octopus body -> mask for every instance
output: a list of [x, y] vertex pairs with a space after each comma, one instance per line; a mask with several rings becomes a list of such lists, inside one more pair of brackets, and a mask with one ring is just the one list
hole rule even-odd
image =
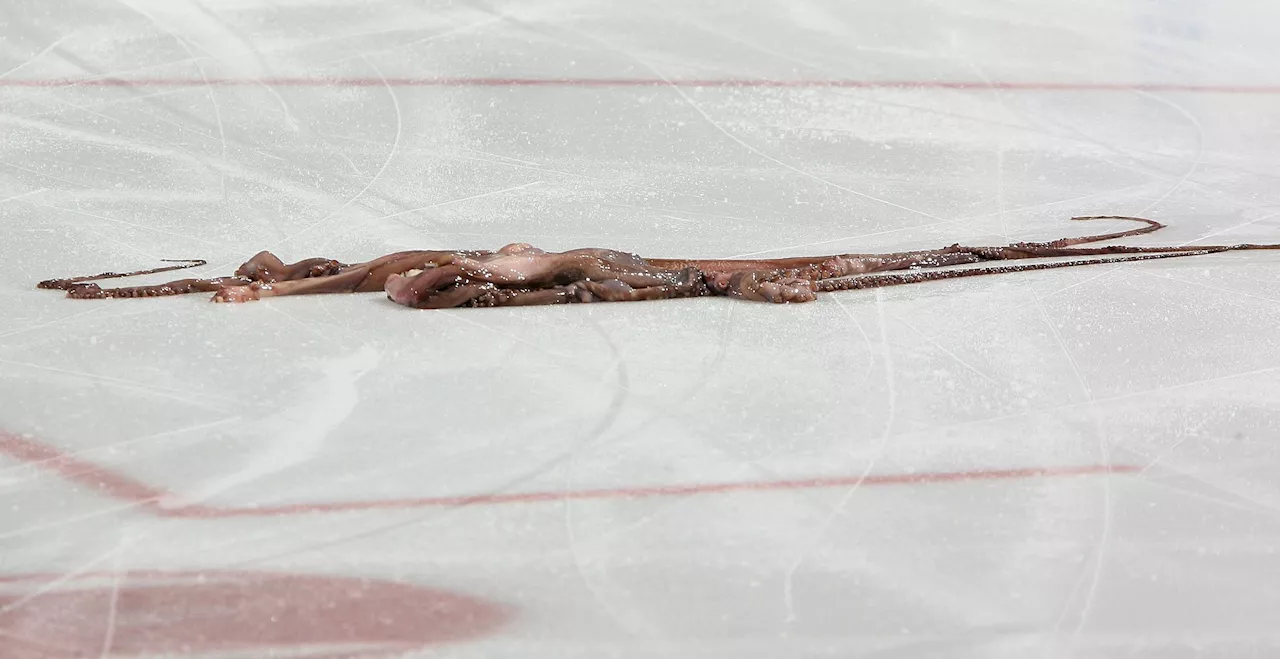
[[[615, 249], [585, 248], [552, 253], [525, 243], [512, 243], [495, 251], [473, 250], [445, 251], [413, 250], [394, 253], [352, 265], [328, 258], [309, 258], [288, 265], [269, 251], [259, 252], [227, 277], [182, 279], [155, 285], [103, 289], [94, 281], [204, 266], [204, 260], [169, 261], [177, 264], [126, 273], [113, 273], [40, 281], [39, 288], [64, 290], [69, 298], [82, 299], [151, 297], [209, 292], [216, 303], [242, 303], [280, 295], [383, 292], [390, 301], [410, 308], [427, 309], [637, 301], [716, 296], [783, 304], [812, 302], [822, 293], [947, 279], [1116, 262], [1183, 257], [1238, 250], [1280, 249], [1280, 245], [1258, 244], [1162, 247], [1086, 246], [1081, 245], [1154, 232], [1164, 225], [1149, 219], [1121, 216], [1086, 216], [1074, 220], [1116, 219], [1138, 222], [1145, 226], [1125, 231], [1044, 242], [979, 247], [955, 246], [897, 253], [832, 255], [775, 259], [692, 259], [648, 258]], [[1004, 262], [1047, 257], [1075, 257], [1054, 262], [1008, 264]]]

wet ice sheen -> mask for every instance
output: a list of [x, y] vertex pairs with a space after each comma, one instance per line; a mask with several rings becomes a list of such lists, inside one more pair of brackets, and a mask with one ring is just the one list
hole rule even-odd
[[[273, 574], [220, 593], [353, 605], [346, 577], [437, 589], [508, 609], [446, 645], [452, 657], [1260, 657], [1275, 654], [1280, 494], [1275, 482], [1280, 368], [1275, 254], [1249, 252], [828, 294], [813, 304], [778, 306], [717, 299], [488, 310], [414, 311], [372, 294], [211, 305], [206, 297], [73, 302], [33, 284], [51, 277], [154, 266], [159, 258], [208, 258], [203, 274], [224, 274], [263, 248], [290, 260], [323, 255], [351, 263], [402, 249], [493, 249], [517, 241], [552, 250], [599, 246], [659, 257], [781, 256], [1046, 240], [1089, 231], [1066, 218], [1094, 214], [1148, 215], [1169, 227], [1132, 244], [1276, 242], [1277, 107], [1273, 3], [1119, 2], [942, 5], [922, 2], [598, 3], [217, 2], [20, 0], [0, 38], [0, 640], [22, 638], [54, 656], [147, 650], [178, 657], [177, 642], [252, 609], [244, 601], [214, 608], [191, 572], [217, 583], [244, 569]], [[256, 657], [325, 653], [335, 641], [320, 614]], [[403, 648], [369, 627], [343, 649], [439, 657], [441, 638], [412, 636]], [[196, 610], [147, 642], [108, 615]], [[112, 599], [148, 583], [166, 583], [176, 600]], [[108, 638], [60, 633], [70, 610]], [[52, 87], [63, 78], [131, 81]]]

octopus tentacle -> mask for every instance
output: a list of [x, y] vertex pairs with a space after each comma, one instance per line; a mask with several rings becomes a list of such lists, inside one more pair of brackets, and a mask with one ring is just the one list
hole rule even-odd
[[45, 289], [51, 289], [68, 290], [72, 287], [85, 282], [113, 278], [123, 278], [184, 269], [206, 265], [208, 261], [201, 259], [161, 259], [162, 262], [179, 263], [184, 265], [168, 266], [122, 273], [108, 272], [92, 275], [64, 278], [51, 279], [39, 282], [36, 288]]
[[228, 286], [245, 285], [251, 283], [248, 279], [240, 277], [225, 277], [209, 279], [185, 279], [162, 284], [104, 289], [93, 283], [84, 283], [74, 284], [67, 288], [67, 298], [78, 299], [131, 298], [174, 296], [200, 292], [209, 292], [216, 291]]
[[1089, 221], [1102, 219], [1132, 221], [1142, 223], [1148, 226], [1123, 231], [1075, 238], [1065, 238], [1043, 243], [1021, 243], [1025, 245], [1041, 245], [1049, 247], [1068, 247], [1076, 245], [1135, 236], [1158, 231], [1166, 226], [1156, 221], [1140, 217], [1109, 215], [1096, 215], [1094, 216], [1080, 216], [1072, 217], [1071, 221]]
[[[987, 259], [975, 254], [975, 250], [990, 250], [996, 248], [969, 248], [958, 244], [943, 248], [879, 254], [837, 254], [817, 256], [788, 257], [776, 259], [648, 259], [649, 263], [666, 268], [692, 266], [707, 271], [728, 272], [770, 270], [808, 279], [817, 279], [881, 271], [945, 266], [976, 262]], [[1107, 219], [1137, 222], [1146, 226], [1123, 231], [1072, 238], [1066, 238], [1044, 243], [1017, 243], [1005, 247], [1036, 250], [1040, 249], [1072, 247], [1078, 245], [1145, 234], [1164, 228], [1163, 224], [1149, 219], [1126, 216], [1097, 215], [1072, 217], [1073, 222]], [[1152, 248], [1129, 248], [1134, 249], [1156, 249]]]
[[685, 279], [681, 283], [644, 286], [633, 286], [619, 279], [599, 280], [582, 280], [565, 285], [545, 288], [530, 288], [516, 289], [505, 287], [492, 287], [472, 300], [468, 306], [480, 307], [524, 306], [558, 304], [662, 300], [705, 296], [710, 294], [701, 272], [694, 269], [687, 269], [679, 274]]
[[1082, 259], [1062, 262], [1003, 265], [990, 265], [973, 268], [952, 270], [937, 270], [883, 273], [822, 280], [815, 283], [816, 291], [823, 292], [866, 289], [966, 277], [1023, 272], [1079, 266], [1195, 256], [1229, 251], [1224, 247], [1173, 252], [1132, 255], [1108, 259], [1104, 258]]
[[720, 295], [755, 301], [761, 301], [775, 303], [793, 303], [810, 302], [816, 299], [815, 290], [813, 285], [816, 280], [793, 276], [783, 272], [756, 270], [758, 271], [738, 271], [730, 273], [709, 273], [704, 275], [710, 290]]

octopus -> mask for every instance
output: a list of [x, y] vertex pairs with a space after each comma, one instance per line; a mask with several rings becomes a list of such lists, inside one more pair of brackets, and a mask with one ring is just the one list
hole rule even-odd
[[[274, 296], [382, 292], [394, 303], [417, 309], [472, 308], [656, 300], [717, 296], [781, 304], [812, 302], [822, 293], [882, 287], [957, 278], [1143, 260], [1185, 257], [1231, 251], [1280, 249], [1280, 244], [1245, 244], [1194, 246], [1080, 246], [1150, 233], [1165, 227], [1155, 220], [1113, 215], [1072, 217], [1076, 220], [1124, 220], [1144, 225], [1123, 231], [1042, 242], [1023, 242], [1000, 246], [961, 246], [892, 253], [845, 254], [769, 259], [709, 259], [647, 258], [614, 249], [586, 248], [551, 253], [525, 243], [513, 243], [496, 250], [418, 250], [398, 252], [350, 265], [330, 258], [310, 258], [288, 264], [267, 250], [254, 255], [230, 276], [182, 279], [160, 284], [104, 289], [94, 281], [157, 273], [206, 265], [203, 259], [164, 260], [179, 264], [122, 273], [112, 272], [38, 282], [38, 288], [63, 290], [72, 299], [137, 298], [211, 292], [214, 303], [244, 303]], [[1066, 260], [1030, 263], [1008, 262], [1066, 256]]]

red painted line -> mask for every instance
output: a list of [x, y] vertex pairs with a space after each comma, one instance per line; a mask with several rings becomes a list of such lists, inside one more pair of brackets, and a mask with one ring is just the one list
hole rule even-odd
[[108, 468], [71, 456], [52, 446], [0, 431], [0, 453], [6, 454], [20, 462], [51, 472], [74, 484], [91, 489], [111, 498], [139, 503], [157, 500], [166, 497], [167, 493], [115, 472]]
[[392, 78], [346, 77], [182, 78], [133, 78], [102, 77], [98, 78], [0, 79], [0, 87], [35, 88], [98, 87], [200, 87], [211, 86], [234, 87], [257, 86], [284, 87], [550, 87], [583, 88], [628, 87], [781, 88], [908, 89], [1039, 91], [1187, 92], [1191, 93], [1272, 94], [1280, 93], [1280, 85], [1166, 83], [1013, 81], [996, 82], [926, 80], [788, 79], [725, 78], [721, 79], [603, 78], [579, 78], [557, 77], [540, 78], [440, 77], [396, 77]]
[[0, 576], [0, 659], [70, 659], [105, 656], [108, 644], [111, 656], [268, 656], [284, 650], [286, 655], [318, 659], [388, 658], [420, 653], [441, 646], [486, 640], [498, 634], [522, 613], [512, 605], [421, 584], [360, 576], [234, 571], [205, 569], [190, 571], [128, 571], [86, 574], [25, 574]]
[[104, 466], [71, 455], [49, 445], [0, 432], [0, 452], [24, 463], [50, 471], [70, 482], [93, 488], [107, 496], [133, 504], [161, 517], [204, 519], [235, 517], [257, 517], [429, 507], [448, 507], [565, 501], [571, 500], [632, 499], [742, 492], [763, 492], [862, 486], [919, 485], [961, 482], [1136, 473], [1141, 468], [1131, 465], [1093, 465], [874, 475], [818, 477], [786, 480], [725, 482], [556, 491], [521, 492], [375, 500], [301, 503], [268, 506], [222, 507], [199, 505], [171, 508], [162, 505], [161, 501], [177, 499], [172, 492], [147, 485]]
[[661, 486], [471, 495], [325, 503], [304, 503], [255, 508], [225, 508], [208, 511], [194, 516], [203, 517], [225, 517], [299, 514], [442, 506], [491, 505], [500, 504], [605, 499], [635, 499], [674, 496], [687, 496], [722, 493], [776, 491], [862, 486], [876, 486], [914, 484], [937, 484], [950, 482], [1018, 479], [1040, 477], [1057, 477], [1095, 474], [1136, 472], [1140, 468], [1124, 465], [1088, 465], [1082, 466], [904, 474], [824, 477], [790, 480], [701, 483]]

